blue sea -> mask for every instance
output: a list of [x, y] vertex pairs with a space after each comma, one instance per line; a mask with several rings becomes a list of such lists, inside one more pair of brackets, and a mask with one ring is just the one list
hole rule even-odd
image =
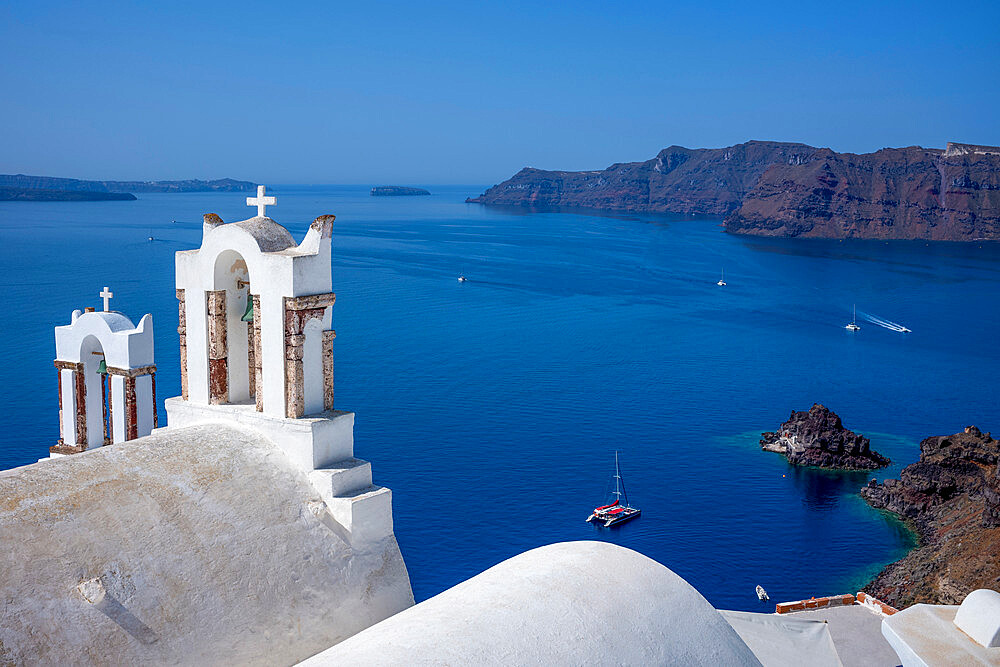
[[[871, 509], [856, 494], [872, 475], [791, 468], [779, 455], [759, 451], [759, 433], [776, 428], [791, 412], [822, 401], [894, 462], [881, 478], [916, 460], [922, 437], [955, 432], [969, 424], [1000, 431], [997, 415], [1000, 246], [985, 244], [764, 239], [726, 235], [716, 220], [568, 212], [506, 211], [463, 202], [486, 186], [434, 187], [432, 197], [370, 198], [367, 187], [272, 187], [279, 203], [268, 212], [300, 239], [315, 215], [336, 213], [333, 268], [337, 408], [356, 411], [356, 455], [373, 462], [376, 483], [392, 488], [396, 531], [417, 600], [425, 599], [521, 551], [560, 540], [608, 540], [637, 550], [678, 572], [719, 608], [763, 610], [753, 591], [761, 583], [776, 601], [855, 591], [881, 568], [914, 546], [912, 535], [894, 518]], [[241, 193], [141, 194], [136, 202], [0, 203], [5, 334], [0, 342], [0, 468], [24, 465], [45, 455], [58, 436], [53, 326], [68, 323], [72, 309], [100, 305], [98, 293], [106, 284], [116, 294], [111, 305], [134, 318], [153, 312], [161, 399], [179, 393], [173, 252], [198, 247], [205, 211], [233, 221], [252, 216]], [[584, 522], [591, 509], [605, 500], [618, 449], [630, 501], [643, 510], [641, 518], [611, 531]], [[866, 314], [904, 324], [912, 333], [895, 332], [867, 321]], [[856, 303], [861, 331], [845, 331]], [[727, 287], [715, 285], [724, 269]]]

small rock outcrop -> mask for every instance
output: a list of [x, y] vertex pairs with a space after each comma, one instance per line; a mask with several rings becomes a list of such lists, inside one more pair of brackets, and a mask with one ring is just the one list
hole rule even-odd
[[760, 442], [762, 450], [775, 452], [785, 455], [791, 464], [833, 469], [868, 470], [884, 467], [890, 463], [889, 459], [870, 449], [869, 439], [844, 427], [839, 416], [821, 404], [815, 404], [807, 411], [793, 411], [787, 421], [775, 432], [763, 432]]
[[370, 195], [373, 196], [411, 196], [430, 195], [431, 193], [427, 190], [422, 188], [399, 186], [376, 186], [371, 188]]
[[959, 604], [970, 591], [980, 588], [997, 588], [1000, 582], [1000, 479], [997, 472], [1000, 459], [1000, 441], [970, 425], [961, 433], [926, 438], [920, 444], [920, 461], [905, 467], [899, 478], [877, 483], [873, 479], [860, 493], [875, 508], [888, 510], [907, 520], [920, 536], [921, 546], [899, 561], [888, 566], [864, 590], [898, 608], [918, 603], [941, 604]]

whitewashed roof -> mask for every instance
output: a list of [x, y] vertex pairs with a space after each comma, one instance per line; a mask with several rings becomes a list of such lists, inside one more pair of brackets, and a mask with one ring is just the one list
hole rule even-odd
[[291, 664], [331, 645], [413, 603], [406, 572], [394, 538], [388, 538], [361, 552], [354, 550], [331, 528], [325, 505], [307, 479], [269, 439], [217, 424], [160, 431], [135, 441], [0, 472], [0, 601], [0, 664]]
[[725, 619], [687, 582], [662, 565], [634, 551], [608, 543], [592, 541], [555, 544], [520, 554], [446, 591], [364, 631], [303, 663], [309, 667], [325, 665], [757, 665], [761, 664]]

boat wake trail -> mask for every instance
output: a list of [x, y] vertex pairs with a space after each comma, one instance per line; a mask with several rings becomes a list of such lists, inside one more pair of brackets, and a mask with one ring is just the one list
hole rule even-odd
[[887, 329], [898, 332], [911, 332], [911, 330], [901, 324], [884, 319], [867, 313], [861, 312], [860, 314], [869, 322]]

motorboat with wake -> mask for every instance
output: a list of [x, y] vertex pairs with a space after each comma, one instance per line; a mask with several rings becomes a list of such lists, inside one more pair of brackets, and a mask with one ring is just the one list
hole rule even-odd
[[596, 507], [587, 519], [588, 522], [603, 523], [604, 527], [612, 527], [636, 518], [641, 514], [641, 510], [630, 506], [622, 477], [620, 471], [618, 452], [615, 452], [615, 500], [610, 504]]
[[760, 601], [768, 601], [769, 597], [766, 591], [761, 585], [756, 585], [756, 592], [757, 596]]

